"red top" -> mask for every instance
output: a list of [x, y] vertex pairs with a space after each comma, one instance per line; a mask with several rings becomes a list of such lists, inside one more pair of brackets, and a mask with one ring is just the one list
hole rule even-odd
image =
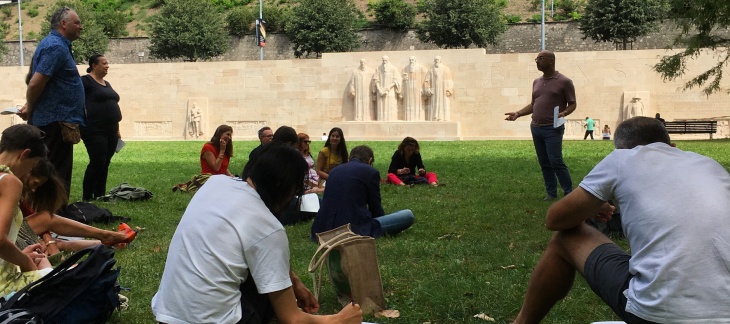
[[226, 174], [231, 156], [225, 155], [224, 156], [221, 166], [218, 170], [213, 170], [211, 166], [207, 163], [203, 157], [203, 155], [206, 151], [210, 151], [217, 158], [219, 154], [218, 150], [210, 143], [206, 143], [203, 147], [200, 154], [201, 174], [212, 174], [210, 175]]

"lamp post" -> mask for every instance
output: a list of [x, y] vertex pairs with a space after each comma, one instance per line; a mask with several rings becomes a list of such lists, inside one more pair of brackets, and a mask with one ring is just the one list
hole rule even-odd
[[20, 58], [20, 66], [23, 67], [24, 65], [24, 61], [23, 40], [22, 22], [21, 11], [21, 0], [18, 0], [18, 14], [19, 34], [19, 38]]
[[545, 51], [545, 0], [542, 0], [541, 29], [541, 51]]

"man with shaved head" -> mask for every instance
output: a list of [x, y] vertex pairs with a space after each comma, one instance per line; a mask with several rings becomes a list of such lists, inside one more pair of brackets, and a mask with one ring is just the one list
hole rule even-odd
[[570, 115], [576, 108], [576, 99], [575, 90], [572, 80], [555, 70], [555, 54], [549, 51], [541, 51], [535, 59], [537, 68], [544, 75], [534, 80], [531, 103], [518, 111], [506, 113], [508, 121], [513, 121], [522, 116], [532, 114], [531, 131], [536, 152], [545, 183], [546, 195], [543, 200], [548, 201], [557, 199], [557, 185], [559, 181], [564, 194], [569, 194], [572, 190], [572, 180], [567, 166], [563, 160], [562, 153], [562, 140], [565, 129], [564, 124], [554, 128], [554, 107], [558, 107], [559, 111], [558, 117], [564, 117]]

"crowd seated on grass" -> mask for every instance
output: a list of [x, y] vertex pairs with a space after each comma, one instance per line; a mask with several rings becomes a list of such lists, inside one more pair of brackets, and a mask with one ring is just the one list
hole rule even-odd
[[369, 146], [361, 145], [354, 148], [349, 155], [350, 161], [331, 170], [324, 192], [324, 197], [318, 213], [312, 225], [311, 234], [311, 239], [316, 242], [316, 234], [342, 226], [349, 223], [353, 232], [357, 234], [376, 238], [385, 234], [394, 235], [410, 227], [415, 219], [413, 213], [408, 209], [402, 210], [386, 215], [381, 204], [380, 183], [380, 175], [378, 170], [372, 167], [375, 160], [373, 151]]
[[[46, 158], [37, 163], [28, 175], [23, 178], [25, 194], [20, 206], [26, 221], [35, 234], [43, 238], [47, 247], [46, 254], [51, 256], [59, 251], [77, 251], [84, 248], [100, 244], [112, 246], [119, 243], [130, 243], [135, 237], [135, 231], [123, 230], [116, 232], [104, 230], [91, 226], [54, 214], [55, 211], [59, 210], [66, 204], [65, 189], [52, 164]], [[51, 232], [55, 234], [67, 237], [92, 238], [92, 240], [83, 239], [73, 240], [55, 239], [50, 236]]]
[[438, 180], [435, 173], [426, 171], [421, 157], [419, 144], [417, 140], [411, 137], [406, 137], [399, 145], [397, 149], [392, 156], [387, 176], [387, 181], [396, 185], [403, 186], [417, 184], [429, 184], [433, 186], [438, 186]]
[[[730, 293], [730, 223], [727, 218], [730, 207], [730, 174], [722, 165], [710, 158], [673, 147], [666, 129], [661, 121], [646, 117], [634, 117], [619, 124], [614, 134], [615, 150], [607, 156], [583, 179], [578, 188], [551, 206], [547, 213], [546, 226], [555, 232], [540, 260], [534, 268], [522, 307], [514, 323], [539, 323], [558, 301], [566, 297], [572, 286], [576, 272], [581, 274], [592, 289], [620, 318], [628, 323], [730, 323], [728, 300]], [[610, 220], [614, 207], [609, 204], [610, 199], [620, 207], [624, 231], [631, 251], [630, 255], [596, 229], [586, 224], [588, 217], [604, 222]]]
[[303, 178], [308, 174], [308, 167], [300, 152], [289, 145], [264, 145], [246, 165], [242, 174], [244, 179], [214, 175], [192, 198], [173, 235], [159, 288], [152, 300], [152, 310], [157, 321], [163, 323], [269, 323], [274, 314], [280, 323], [362, 323], [362, 312], [357, 304], [348, 304], [337, 314], [326, 316], [312, 315], [319, 310], [320, 305], [314, 296], [291, 270], [288, 238], [285, 229], [277, 217], [295, 195], [304, 192]]

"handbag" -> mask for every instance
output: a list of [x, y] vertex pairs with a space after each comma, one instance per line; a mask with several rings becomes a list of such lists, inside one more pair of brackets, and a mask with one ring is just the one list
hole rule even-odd
[[322, 269], [325, 262], [338, 300], [343, 306], [351, 302], [359, 303], [364, 314], [371, 314], [386, 309], [381, 278], [379, 272], [374, 238], [355, 234], [349, 229], [351, 225], [347, 224], [334, 229], [316, 234], [320, 245], [312, 257], [308, 269], [313, 279], [315, 297], [318, 298], [321, 291], [322, 277]]
[[63, 122], [59, 122], [60, 127], [63, 141], [69, 144], [75, 144], [79, 143], [81, 139], [79, 126], [78, 124]]

